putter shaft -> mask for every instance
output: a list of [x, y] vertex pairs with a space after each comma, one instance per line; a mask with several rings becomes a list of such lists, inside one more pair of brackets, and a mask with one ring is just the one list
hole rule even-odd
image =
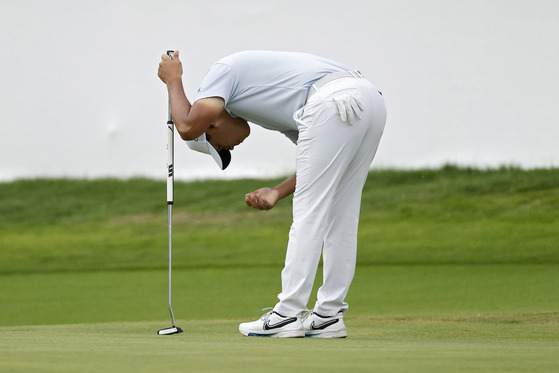
[[168, 226], [169, 234], [169, 281], [168, 279], [169, 285], [169, 309], [172, 321], [172, 326], [175, 327], [175, 320], [172, 308], [172, 204], [168, 204], [168, 218], [169, 228]]

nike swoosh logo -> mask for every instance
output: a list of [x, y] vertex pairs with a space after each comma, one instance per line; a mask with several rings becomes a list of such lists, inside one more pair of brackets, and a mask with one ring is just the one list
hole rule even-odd
[[314, 320], [311, 324], [311, 330], [322, 330], [332, 325], [336, 324], [339, 320], [340, 319], [335, 319], [326, 322], [318, 326], [315, 326], [315, 323]]
[[270, 323], [269, 325], [269, 320], [266, 321], [263, 326], [264, 330], [270, 330], [278, 328], [280, 328], [296, 321], [297, 321], [297, 318], [290, 318], [272, 325]]

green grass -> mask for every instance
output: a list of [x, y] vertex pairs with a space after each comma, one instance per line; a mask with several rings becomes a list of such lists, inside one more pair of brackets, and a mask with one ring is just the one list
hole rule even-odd
[[[238, 322], [258, 318], [257, 309], [275, 304], [291, 215], [289, 199], [268, 212], [253, 211], [244, 205], [244, 193], [263, 186], [273, 185], [280, 180], [207, 181], [175, 184], [173, 274], [173, 307], [183, 334], [165, 337], [155, 335], [156, 330], [170, 325], [167, 307], [167, 212], [164, 182], [143, 179], [121, 180], [21, 180], [0, 185], [0, 372], [105, 371], [132, 372], [171, 371], [218, 372], [286, 371], [409, 372], [557, 372], [559, 367], [559, 169], [521, 171], [513, 168], [486, 171], [448, 167], [438, 170], [372, 172], [363, 194], [357, 271], [348, 299], [350, 310], [346, 316], [349, 338], [342, 340], [283, 340], [244, 338], [237, 331]], [[320, 272], [314, 288], [320, 284]]]
[[[442, 170], [372, 172], [363, 194], [360, 231], [358, 264], [408, 264], [559, 263], [559, 169], [525, 171], [514, 169], [480, 171], [448, 167]], [[111, 180], [24, 180], [0, 185], [0, 265], [0, 273], [22, 273], [116, 269], [152, 269], [165, 267], [166, 261], [160, 250], [165, 250], [167, 238], [167, 212], [164, 182], [136, 179], [127, 181]], [[187, 183], [176, 183], [173, 232], [175, 252], [174, 264], [178, 268], [282, 265], [291, 215], [289, 199], [270, 211], [262, 212], [246, 208], [244, 194], [262, 186], [273, 185], [280, 180], [237, 180]]]
[[176, 271], [174, 278], [174, 307], [177, 323], [186, 332], [173, 336], [156, 336], [156, 330], [170, 326], [166, 305], [166, 274], [165, 270], [5, 275], [0, 287], [2, 309], [0, 319], [12, 321], [13, 326], [0, 326], [0, 371], [15, 372], [78, 371], [84, 372], [103, 371], [134, 372], [167, 371], [212, 372], [301, 371], [393, 372], [474, 371], [509, 372], [555, 372], [559, 367], [559, 309], [557, 265], [399, 265], [367, 266], [360, 268], [349, 296], [351, 311], [345, 319], [350, 337], [345, 340], [295, 340], [281, 341], [243, 337], [237, 331], [238, 323], [258, 316], [254, 307], [273, 305], [273, 291], [278, 290], [278, 270], [271, 268], [248, 270], [237, 268], [184, 269]]
[[509, 318], [422, 319], [367, 318], [347, 320], [348, 327], [353, 331], [351, 338], [343, 340], [320, 340], [302, 339], [288, 340], [244, 338], [232, 332], [238, 320], [181, 321], [186, 333], [165, 337], [156, 336], [154, 331], [162, 325], [152, 322], [62, 325], [57, 326], [13, 327], [0, 329], [0, 370], [14, 372], [73, 371], [86, 372], [145, 372], [168, 371], [209, 372], [280, 372], [284, 371], [311, 372], [464, 372], [480, 371], [511, 372], [555, 371], [558, 367], [557, 356], [558, 349], [557, 320], [548, 315]]
[[[513, 264], [509, 265], [421, 265], [417, 266], [399, 265], [363, 266], [359, 267], [348, 297], [350, 308], [349, 317], [448, 317], [473, 315], [550, 313], [559, 311], [559, 265], [530, 264], [526, 265]], [[111, 322], [163, 320], [167, 318], [167, 272], [163, 270], [143, 270], [139, 271], [110, 271], [4, 275], [0, 284], [0, 325], [6, 326], [95, 322]], [[202, 268], [175, 270], [173, 274], [173, 309], [179, 317], [201, 320], [231, 318], [256, 318], [258, 309], [274, 305], [280, 289], [279, 275], [281, 268]]]

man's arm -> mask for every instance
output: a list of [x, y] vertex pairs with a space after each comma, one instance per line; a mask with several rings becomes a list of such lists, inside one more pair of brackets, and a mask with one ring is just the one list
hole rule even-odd
[[268, 210], [274, 207], [278, 201], [294, 193], [296, 184], [296, 174], [294, 174], [280, 184], [273, 188], [262, 188], [246, 195], [245, 200], [246, 204], [251, 207], [262, 210]]
[[183, 140], [194, 140], [205, 132], [210, 126], [213, 121], [221, 112], [224, 108], [224, 99], [217, 97], [213, 97], [200, 100], [196, 102], [192, 106], [185, 94], [182, 82], [182, 65], [179, 58], [179, 52], [175, 51], [171, 59], [167, 54], [161, 56], [162, 60], [159, 66], [158, 75], [167, 86], [172, 117], [178, 132]]

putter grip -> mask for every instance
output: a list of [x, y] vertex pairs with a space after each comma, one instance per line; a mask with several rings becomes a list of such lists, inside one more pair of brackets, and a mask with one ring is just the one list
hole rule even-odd
[[172, 120], [167, 123], [168, 130], [167, 143], [167, 201], [168, 205], [173, 204], [174, 194], [173, 186], [174, 182], [174, 124]]

